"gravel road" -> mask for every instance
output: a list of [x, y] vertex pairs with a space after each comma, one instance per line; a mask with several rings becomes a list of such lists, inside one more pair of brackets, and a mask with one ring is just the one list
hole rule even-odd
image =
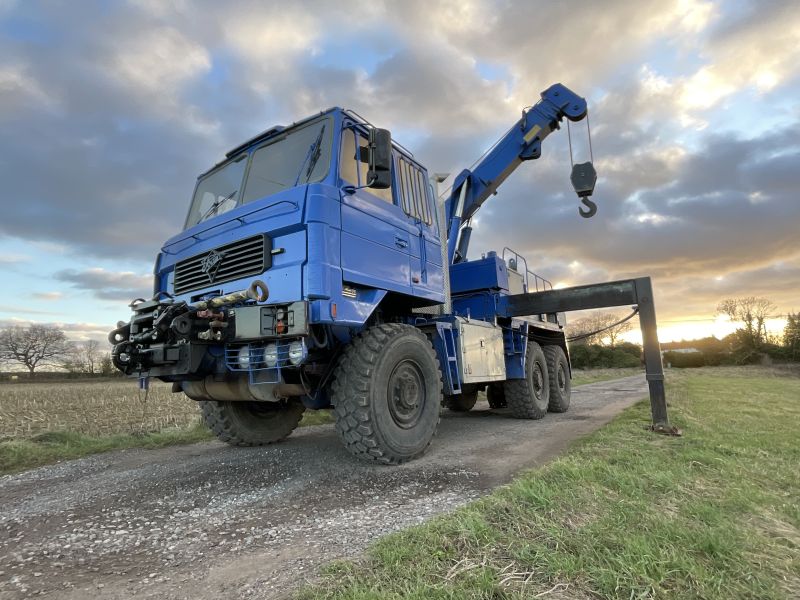
[[233, 448], [214, 442], [152, 450], [119, 451], [55, 465], [0, 479], [0, 599], [38, 596], [63, 599], [104, 598], [214, 599], [219, 598], [279, 598], [314, 576], [318, 566], [332, 559], [357, 554], [374, 538], [422, 521], [463, 504], [506, 482], [521, 469], [542, 464], [576, 439], [592, 431], [648, 393], [644, 375], [576, 387], [570, 412], [536, 421], [514, 420], [482, 402], [470, 413], [445, 412], [433, 446], [424, 458], [399, 467], [374, 466], [356, 461], [344, 451], [331, 425], [299, 429], [285, 442], [265, 448]]

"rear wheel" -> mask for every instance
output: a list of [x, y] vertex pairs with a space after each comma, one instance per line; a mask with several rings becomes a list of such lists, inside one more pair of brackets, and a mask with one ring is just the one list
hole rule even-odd
[[525, 378], [506, 381], [504, 385], [505, 397], [512, 416], [521, 419], [541, 419], [547, 414], [549, 400], [549, 387], [547, 366], [545, 356], [539, 344], [533, 341], [529, 341], [527, 347], [525, 373]]
[[569, 409], [571, 393], [571, 379], [569, 371], [569, 364], [563, 349], [559, 346], [553, 345], [548, 345], [543, 348], [547, 364], [549, 379], [549, 401], [548, 408], [549, 412], [564, 413]]
[[449, 396], [446, 397], [445, 404], [449, 409], [455, 412], [470, 412], [477, 402], [478, 390], [476, 389], [472, 391], [463, 390], [461, 394]]
[[230, 401], [200, 401], [201, 412], [206, 425], [220, 440], [232, 445], [241, 446], [260, 446], [276, 442], [287, 437], [297, 426], [305, 409], [301, 402], [295, 401], [268, 402]]
[[337, 367], [331, 387], [337, 431], [349, 452], [361, 459], [388, 464], [398, 464], [422, 455], [430, 444], [437, 428], [442, 399], [440, 370], [435, 352], [426, 336], [415, 327], [402, 324], [384, 324], [370, 328], [351, 341], [343, 354]]
[[499, 409], [507, 407], [507, 402], [505, 396], [504, 385], [501, 383], [488, 384], [486, 392], [487, 398], [490, 408], [495, 409]]

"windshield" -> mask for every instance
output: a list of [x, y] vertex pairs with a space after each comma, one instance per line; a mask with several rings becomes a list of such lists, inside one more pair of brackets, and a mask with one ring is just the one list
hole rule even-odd
[[253, 154], [242, 201], [245, 203], [260, 199], [288, 188], [303, 184], [322, 180], [328, 174], [331, 150], [331, 123], [326, 119], [295, 129], [257, 149]]
[[197, 185], [186, 226], [190, 227], [216, 215], [226, 212], [236, 206], [238, 199], [248, 155], [244, 154], [233, 161], [212, 172], [201, 180]]
[[[262, 145], [249, 155], [243, 154], [201, 179], [196, 189], [186, 226], [187, 228], [232, 209], [239, 204], [254, 201], [301, 184], [321, 181], [327, 174], [330, 167], [332, 126], [330, 119], [323, 119], [284, 133]], [[246, 182], [242, 183], [249, 157], [250, 163]]]

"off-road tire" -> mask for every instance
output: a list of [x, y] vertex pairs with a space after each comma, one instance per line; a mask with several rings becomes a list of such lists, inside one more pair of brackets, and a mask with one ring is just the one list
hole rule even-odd
[[491, 409], [501, 409], [507, 407], [507, 402], [505, 396], [505, 389], [503, 383], [492, 383], [487, 386], [486, 392], [487, 400]]
[[359, 459], [387, 464], [398, 464], [421, 456], [430, 445], [439, 422], [442, 401], [441, 374], [437, 357], [429, 340], [418, 328], [403, 324], [382, 324], [366, 330], [353, 339], [345, 349], [336, 368], [331, 388], [336, 430], [348, 451]]
[[555, 345], [545, 345], [543, 350], [547, 363], [549, 383], [549, 398], [548, 411], [556, 413], [564, 413], [569, 409], [571, 393], [571, 381], [569, 363], [563, 349], [559, 346]]
[[549, 399], [549, 388], [546, 359], [544, 354], [538, 343], [530, 340], [527, 345], [525, 373], [525, 378], [506, 381], [504, 385], [505, 398], [512, 417], [522, 419], [541, 419], [547, 414]]
[[478, 391], [477, 389], [473, 391], [464, 391], [460, 394], [445, 397], [445, 404], [449, 410], [456, 412], [469, 412], [476, 404], [478, 395]]
[[289, 436], [297, 426], [305, 409], [302, 403], [295, 401], [276, 403], [240, 401], [199, 401], [201, 412], [207, 427], [222, 441], [234, 446], [260, 446], [277, 442]]

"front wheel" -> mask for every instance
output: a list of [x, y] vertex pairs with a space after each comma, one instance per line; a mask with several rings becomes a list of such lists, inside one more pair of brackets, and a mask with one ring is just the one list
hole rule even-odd
[[413, 326], [401, 324], [383, 324], [366, 330], [353, 340], [345, 350], [336, 369], [331, 387], [337, 432], [349, 452], [360, 459], [388, 464], [398, 464], [421, 456], [430, 444], [438, 426], [441, 403], [441, 376], [437, 358], [432, 345], [423, 333]]
[[221, 440], [231, 445], [242, 446], [259, 446], [274, 443], [287, 437], [297, 427], [305, 409], [302, 403], [295, 401], [267, 402], [233, 401], [199, 401], [201, 412], [207, 427]]

